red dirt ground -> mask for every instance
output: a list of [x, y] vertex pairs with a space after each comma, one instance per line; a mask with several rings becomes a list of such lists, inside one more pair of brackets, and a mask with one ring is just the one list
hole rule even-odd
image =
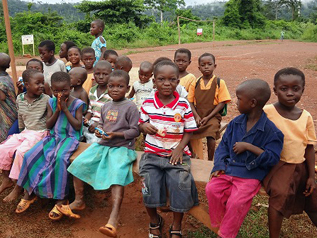
[[[217, 66], [216, 74], [225, 80], [233, 100], [235, 103], [235, 87], [246, 79], [259, 78], [266, 80], [272, 86], [274, 74], [283, 67], [292, 66], [300, 68], [306, 74], [306, 89], [299, 106], [307, 110], [317, 119], [316, 103], [317, 104], [316, 88], [317, 71], [313, 71], [313, 64], [317, 70], [316, 53], [317, 44], [291, 41], [230, 41], [226, 42], [184, 44], [180, 46], [192, 51], [192, 63], [187, 70], [199, 77], [200, 73], [197, 66], [197, 59], [203, 52], [209, 52], [215, 54]], [[36, 203], [26, 212], [18, 216], [14, 212], [15, 204], [7, 205], [0, 202], [0, 214], [6, 213], [6, 217], [0, 217], [0, 237], [67, 237], [90, 238], [106, 237], [98, 232], [98, 228], [106, 223], [111, 210], [111, 200], [109, 192], [94, 192], [90, 189], [86, 200], [89, 206], [85, 211], [81, 212], [82, 218], [78, 220], [63, 219], [59, 222], [52, 222], [48, 219], [47, 214], [54, 204], [45, 200]], [[149, 219], [146, 214], [142, 201], [139, 180], [136, 178], [136, 182], [126, 187], [126, 191], [121, 211], [118, 237], [147, 237]], [[165, 56], [172, 59], [175, 51], [179, 45], [172, 45], [163, 47], [140, 49], [132, 49], [118, 50], [119, 54], [128, 53], [133, 62], [133, 67], [138, 67], [141, 62], [146, 60], [152, 62], [158, 57]], [[184, 231], [197, 229], [197, 222], [189, 216], [185, 216], [184, 223]], [[224, 117], [224, 121], [229, 121], [238, 114], [235, 104], [231, 103], [228, 108], [228, 116]], [[165, 229], [166, 235], [171, 219], [171, 213], [162, 213], [166, 222]], [[28, 59], [18, 59], [16, 61], [18, 65], [23, 65]], [[275, 102], [276, 98], [273, 94], [269, 102]], [[199, 185], [199, 190], [203, 191], [204, 185]], [[1, 200], [5, 195], [0, 195]], [[12, 212], [8, 213], [9, 208]]]

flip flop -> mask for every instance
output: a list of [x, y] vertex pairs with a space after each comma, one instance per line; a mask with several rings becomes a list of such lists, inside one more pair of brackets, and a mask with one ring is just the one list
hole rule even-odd
[[16, 210], [14, 211], [18, 214], [22, 213], [27, 210], [30, 206], [32, 204], [37, 200], [37, 199], [36, 195], [34, 198], [30, 200], [22, 199], [20, 200], [19, 205], [18, 203]]
[[116, 228], [110, 224], [106, 224], [105, 226], [99, 228], [99, 232], [101, 232], [101, 233], [110, 237], [117, 237], [117, 235]]
[[49, 213], [49, 215], [48, 215], [50, 219], [55, 221], [60, 220], [63, 216], [63, 215], [57, 208], [57, 203]]
[[80, 215], [73, 213], [69, 205], [56, 205], [57, 210], [62, 213], [62, 214], [67, 216], [71, 218], [79, 219], [80, 217]]

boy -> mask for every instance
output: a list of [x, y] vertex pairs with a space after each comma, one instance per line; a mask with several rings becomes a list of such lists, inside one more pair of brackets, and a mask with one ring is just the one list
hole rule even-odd
[[106, 41], [102, 35], [102, 34], [104, 30], [105, 26], [104, 22], [100, 19], [98, 19], [93, 21], [92, 20], [91, 25], [90, 32], [95, 38], [91, 46], [94, 49], [95, 53], [96, 60], [94, 64], [95, 66], [96, 62], [97, 62], [102, 59], [103, 54], [106, 50]]
[[[89, 105], [89, 101], [87, 92], [86, 92], [82, 86], [85, 81], [87, 77], [87, 72], [84, 68], [76, 67], [72, 69], [71, 69], [69, 73], [71, 81], [71, 88], [73, 89], [70, 94], [72, 96], [76, 98], [80, 99], [88, 105]], [[85, 115], [85, 111], [83, 114]]]
[[141, 159], [140, 164], [140, 175], [142, 178], [142, 188], [143, 198], [147, 212], [150, 217], [150, 237], [161, 237], [162, 228], [163, 222], [162, 217], [157, 214], [157, 207], [161, 207], [166, 205], [166, 188], [168, 189], [170, 197], [170, 208], [173, 212], [173, 223], [170, 229], [170, 237], [181, 236], [181, 224], [184, 213], [194, 206], [198, 204], [197, 190], [190, 169], [190, 152], [187, 146], [193, 131], [197, 129], [195, 121], [189, 104], [186, 99], [180, 97], [175, 90], [179, 82], [179, 75], [178, 68], [172, 61], [162, 61], [155, 66], [154, 71], [154, 83], [157, 89], [154, 96], [145, 100], [141, 108], [140, 121], [140, 129], [146, 136], [144, 154]]
[[114, 70], [116, 61], [117, 61], [118, 55], [116, 51], [112, 50], [106, 50], [103, 55], [103, 59], [109, 62], [110, 64], [111, 62], [112, 67], [112, 71]]
[[128, 74], [132, 68], [132, 62], [130, 58], [124, 55], [119, 57], [118, 57], [116, 62], [115, 65], [115, 70], [123, 70], [127, 72]]
[[207, 137], [208, 156], [208, 160], [213, 160], [215, 148], [215, 140], [220, 137], [219, 133], [221, 118], [220, 112], [227, 103], [231, 101], [231, 98], [226, 86], [225, 81], [216, 77], [213, 73], [216, 67], [215, 57], [209, 53], [205, 53], [199, 57], [198, 62], [199, 66], [198, 67], [202, 74], [202, 76], [195, 81], [191, 83], [189, 90], [188, 99], [190, 103], [197, 125], [199, 129], [193, 135], [192, 139], [198, 139]]
[[94, 49], [90, 47], [87, 47], [82, 50], [82, 61], [84, 64], [85, 68], [87, 72], [87, 78], [82, 87], [84, 88], [87, 93], [88, 95], [91, 88], [95, 83], [93, 79], [93, 67], [94, 63], [96, 60], [95, 53]]
[[50, 87], [51, 85], [51, 75], [56, 72], [63, 71], [61, 72], [66, 72], [66, 70], [64, 62], [59, 59], [56, 59], [54, 55], [55, 53], [55, 43], [49, 40], [45, 40], [40, 43], [38, 47], [39, 52], [41, 59], [43, 62], [44, 77], [46, 84], [47, 82]]
[[186, 70], [189, 65], [190, 65], [191, 61], [191, 52], [187, 49], [183, 48], [179, 48], [181, 49], [176, 50], [174, 56], [174, 63], [178, 66], [180, 74], [180, 85], [184, 86], [184, 87], [188, 93], [189, 89], [189, 87], [192, 82], [195, 81], [196, 81], [196, 77], [192, 74], [187, 72]]
[[275, 164], [278, 163], [280, 154], [283, 146], [283, 134], [277, 128], [272, 121], [268, 119], [263, 109], [271, 94], [269, 86], [265, 81], [258, 79], [246, 81], [239, 85], [236, 91], [238, 111], [242, 114], [231, 121], [228, 126], [220, 144], [216, 150], [215, 157], [214, 167], [211, 174], [211, 179], [206, 187], [206, 193], [209, 204], [209, 213], [212, 227], [218, 228], [218, 235], [223, 238], [227, 238], [236, 237], [243, 221], [251, 205], [253, 197], [257, 194], [261, 186], [261, 182]]

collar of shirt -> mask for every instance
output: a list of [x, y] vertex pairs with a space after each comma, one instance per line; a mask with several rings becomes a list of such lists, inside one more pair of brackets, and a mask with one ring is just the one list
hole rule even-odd
[[97, 96], [97, 90], [98, 86], [96, 87], [94, 92], [92, 92], [96, 98], [98, 100], [105, 96], [108, 92], [107, 88], [106, 91], [100, 95], [100, 97]]
[[[22, 101], [26, 101], [25, 98], [25, 96], [27, 92], [24, 92], [20, 94], [20, 97]], [[33, 100], [32, 104], [33, 103], [39, 100], [43, 97], [43, 92], [39, 97], [34, 100]], [[27, 103], [29, 104], [28, 101]]]
[[172, 102], [166, 105], [163, 104], [158, 97], [158, 93], [160, 92], [156, 91], [154, 97], [154, 104], [157, 109], [159, 108], [166, 107], [171, 108], [173, 110], [175, 109], [178, 103], [179, 99], [179, 94], [175, 91], [174, 90], [173, 94], [175, 98]]
[[[265, 125], [268, 119], [266, 114], [263, 110], [260, 119], [258, 121], [251, 129], [247, 134], [255, 133], [258, 130], [264, 131]], [[247, 119], [248, 119], [246, 114], [244, 114], [236, 120], [235, 121], [236, 124], [240, 124], [240, 128], [241, 127], [243, 131], [246, 131]]]

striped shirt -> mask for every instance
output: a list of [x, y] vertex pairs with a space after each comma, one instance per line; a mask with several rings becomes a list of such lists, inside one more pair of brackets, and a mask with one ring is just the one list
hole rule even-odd
[[[175, 100], [169, 104], [165, 105], [159, 100], [157, 91], [154, 96], [145, 100], [141, 108], [139, 124], [148, 122], [157, 128], [158, 132], [154, 135], [147, 134], [145, 140], [145, 147], [144, 152], [157, 154], [158, 156], [168, 157], [172, 151], [174, 149], [178, 146], [183, 137], [184, 132], [191, 133], [198, 129], [189, 104], [187, 100], [183, 98], [181, 98], [177, 92], [174, 92]], [[191, 154], [187, 145], [184, 149], [184, 153], [190, 156]]]
[[91, 119], [92, 120], [98, 123], [101, 115], [101, 109], [103, 105], [107, 102], [112, 100], [110, 96], [109, 97], [108, 92], [107, 90], [98, 97], [97, 95], [97, 91], [98, 85], [96, 85], [90, 89], [89, 94], [89, 100], [90, 100], [88, 112], [92, 113], [93, 115]]
[[24, 129], [33, 130], [37, 131], [46, 130], [47, 104], [50, 98], [49, 96], [45, 94], [41, 94], [40, 98], [35, 99], [30, 105], [28, 102], [25, 98], [26, 92], [18, 95], [17, 99], [18, 115], [18, 121], [20, 132]]

